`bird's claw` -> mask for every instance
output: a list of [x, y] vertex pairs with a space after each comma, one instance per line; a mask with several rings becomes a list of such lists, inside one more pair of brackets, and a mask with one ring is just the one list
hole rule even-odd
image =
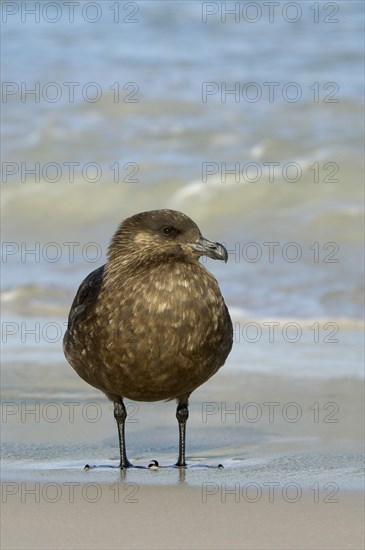
[[[185, 469], [189, 467], [202, 467], [215, 468], [215, 466], [210, 466], [202, 464], [192, 464], [188, 465], [187, 463], [182, 464], [177, 463], [167, 467], [183, 468]], [[142, 469], [147, 468], [144, 466], [134, 465], [129, 462], [124, 465], [119, 465], [119, 470], [125, 470], [131, 468], [137, 468]], [[152, 460], [148, 465], [147, 469], [153, 470], [157, 470], [162, 468], [157, 460]], [[93, 469], [100, 467], [109, 468], [116, 468], [116, 466], [108, 465], [102, 465], [98, 466], [86, 464], [84, 467], [85, 471]], [[221, 463], [216, 467], [219, 469], [224, 469], [224, 467]]]

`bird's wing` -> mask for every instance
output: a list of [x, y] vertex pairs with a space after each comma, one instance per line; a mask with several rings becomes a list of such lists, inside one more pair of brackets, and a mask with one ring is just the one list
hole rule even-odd
[[68, 320], [68, 329], [70, 329], [72, 324], [96, 302], [102, 285], [105, 267], [105, 264], [92, 272], [83, 280], [72, 303]]

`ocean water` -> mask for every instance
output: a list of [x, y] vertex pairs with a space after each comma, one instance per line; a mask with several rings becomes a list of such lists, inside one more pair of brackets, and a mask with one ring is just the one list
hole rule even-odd
[[135, 212], [157, 208], [175, 208], [193, 217], [207, 237], [224, 243], [229, 251], [228, 264], [206, 260], [205, 264], [218, 278], [235, 326], [235, 345], [226, 367], [241, 373], [249, 371], [330, 378], [362, 376], [363, 306], [363, 14], [362, 1], [280, 3], [276, 8], [257, 2], [154, 1], [77, 3], [72, 8], [57, 1], [47, 8], [35, 2], [3, 2], [2, 73], [3, 84], [2, 163], [2, 334], [5, 395], [16, 397], [70, 391], [79, 389], [62, 353], [62, 339], [69, 307], [80, 281], [104, 261], [109, 240], [119, 222]]

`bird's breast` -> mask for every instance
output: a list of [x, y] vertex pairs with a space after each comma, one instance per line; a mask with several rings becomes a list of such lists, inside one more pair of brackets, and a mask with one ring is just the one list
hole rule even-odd
[[195, 267], [176, 266], [172, 269], [156, 268], [155, 272], [141, 273], [138, 277], [128, 278], [129, 283], [114, 281], [113, 292], [107, 289], [109, 300], [101, 299], [104, 310], [98, 313], [104, 318], [103, 324], [106, 330], [109, 348], [121, 349], [129, 344], [130, 350], [135, 353], [138, 348], [142, 354], [149, 350], [167, 354], [174, 350], [190, 353], [202, 346], [210, 336], [219, 330], [225, 314], [225, 306], [217, 283], [214, 277], [199, 264]]
[[230, 320], [216, 280], [202, 265], [198, 264], [187, 269], [183, 266], [166, 269], [160, 266], [154, 270], [143, 271], [132, 277], [107, 277], [94, 309], [87, 313], [92, 317], [94, 334], [90, 335], [88, 322], [75, 326], [74, 331], [83, 355], [71, 363], [80, 375], [88, 382], [109, 394], [123, 395], [132, 399], [149, 401], [172, 398], [188, 394], [213, 375], [224, 362], [231, 346]]

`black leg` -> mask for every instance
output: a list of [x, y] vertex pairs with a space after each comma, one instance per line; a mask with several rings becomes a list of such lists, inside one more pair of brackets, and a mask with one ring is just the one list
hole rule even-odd
[[120, 452], [120, 468], [122, 469], [127, 468], [133, 465], [128, 461], [126, 453], [125, 436], [125, 421], [127, 417], [126, 409], [122, 397], [119, 402], [114, 402], [114, 416], [116, 420], [118, 429], [119, 442]]
[[185, 456], [186, 424], [189, 414], [188, 407], [188, 403], [181, 403], [179, 402], [177, 406], [176, 415], [177, 420], [179, 425], [179, 456], [177, 461], [176, 466], [185, 467], [186, 465]]

